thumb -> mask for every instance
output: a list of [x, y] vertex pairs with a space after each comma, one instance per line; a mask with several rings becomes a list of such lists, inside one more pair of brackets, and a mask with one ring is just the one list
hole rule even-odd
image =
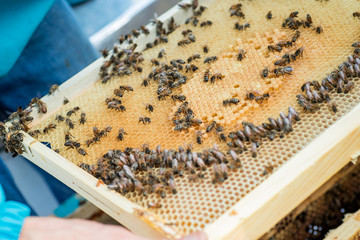
[[199, 231], [197, 232], [196, 232], [182, 238], [180, 239], [183, 240], [207, 240], [207, 237], [205, 233], [200, 231]]

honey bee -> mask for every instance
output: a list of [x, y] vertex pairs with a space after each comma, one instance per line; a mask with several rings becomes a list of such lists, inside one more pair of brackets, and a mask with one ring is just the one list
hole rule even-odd
[[207, 133], [212, 131], [215, 126], [217, 125], [216, 121], [213, 121], [207, 126], [206, 131]]
[[212, 26], [211, 25], [213, 24], [212, 21], [208, 20], [206, 21], [204, 21], [200, 23], [200, 27]]
[[266, 19], [271, 20], [272, 18], [272, 13], [273, 12], [269, 11], [266, 16]]
[[246, 52], [242, 49], [240, 49], [238, 55], [237, 60], [240, 61], [242, 61], [245, 57], [246, 59]]
[[188, 37], [188, 38], [191, 42], [195, 42], [196, 40], [195, 36], [191, 33], [190, 33]]
[[201, 55], [199, 54], [195, 54], [191, 56], [187, 59], [188, 64], [189, 63], [194, 60], [202, 58], [201, 57]]
[[59, 87], [58, 84], [55, 84], [51, 86], [49, 90], [49, 95], [53, 94], [54, 92], [58, 90]]
[[265, 167], [264, 165], [264, 170], [262, 174], [264, 176], [268, 174], [273, 172], [274, 168], [272, 165], [266, 165]]
[[209, 52], [209, 48], [208, 45], [203, 45], [203, 51], [204, 53], [208, 53]]
[[210, 69], [207, 69], [204, 74], [204, 82], [208, 82], [209, 80], [210, 73]]
[[43, 133], [45, 134], [49, 133], [49, 131], [56, 129], [56, 127], [57, 125], [50, 123], [48, 126], [43, 129]]
[[331, 110], [335, 113], [338, 111], [337, 108], [337, 107], [334, 101], [330, 101], [329, 103], [328, 101], [328, 104]]
[[235, 29], [240, 30], [238, 31], [247, 30], [245, 29], [250, 28], [250, 24], [248, 23], [243, 24], [237, 23], [235, 23]]
[[360, 12], [355, 12], [354, 11], [353, 16], [355, 19], [356, 17], [360, 19]]
[[76, 113], [77, 112], [73, 109], [72, 109], [68, 111], [67, 114], [68, 117], [71, 117], [71, 115]]
[[281, 67], [274, 69], [274, 73], [278, 76], [280, 75], [284, 75], [286, 74], [291, 75], [291, 72], [294, 70], [289, 66], [284, 66], [286, 67]]
[[104, 77], [103, 77], [101, 82], [104, 84], [106, 84], [111, 78], [111, 76], [106, 76]]
[[102, 51], [101, 49], [102, 56], [105, 58], [109, 55], [109, 51], [107, 49], [103, 49]]
[[39, 99], [37, 100], [37, 104], [39, 108], [39, 113], [40, 111], [44, 114], [47, 113], [47, 108], [45, 103]]
[[158, 58], [163, 58], [166, 54], [164, 49], [163, 50], [162, 48], [158, 54]]
[[77, 150], [79, 154], [83, 155], [83, 156], [87, 155], [86, 151], [82, 148], [78, 148], [78, 150]]
[[149, 112], [153, 112], [154, 110], [154, 109], [153, 105], [149, 104], [145, 104], [145, 109], [149, 111]]
[[182, 102], [186, 100], [186, 97], [183, 95], [173, 95], [171, 96], [174, 101], [181, 101]]
[[252, 157], [255, 158], [257, 157], [257, 146], [256, 142], [252, 142], [251, 145], [251, 147]]
[[127, 85], [123, 85], [119, 87], [120, 90], [127, 91], [134, 91], [132, 87]]
[[144, 117], [140, 116], [139, 118], [139, 122], [140, 122], [144, 123], [142, 124], [151, 123], [151, 119], [148, 117]]
[[154, 47], [154, 44], [152, 43], [147, 43], [146, 45], [146, 49], [149, 49]]
[[170, 178], [169, 181], [169, 187], [172, 193], [175, 194], [177, 193], [175, 182], [173, 178]]
[[261, 103], [265, 100], [266, 100], [270, 97], [269, 93], [262, 93], [256, 90], [252, 91], [250, 91], [246, 93], [246, 98], [244, 99], [250, 100], [254, 100], [259, 103]]
[[69, 148], [67, 149], [72, 148], [76, 148], [76, 149], [80, 147], [81, 145], [81, 144], [75, 141], [74, 141], [68, 140], [70, 141], [67, 141], [63, 144], [67, 147]]
[[87, 119], [86, 120], [86, 115], [83, 111], [81, 114], [80, 121], [79, 119], [80, 123], [80, 124], [84, 124], [85, 123]]
[[66, 122], [66, 124], [70, 127], [68, 128], [72, 129], [74, 128], [74, 124], [68, 117], [65, 122]]
[[114, 89], [114, 94], [119, 97], [123, 97], [124, 91], [120, 89]]
[[66, 98], [64, 98], [63, 103], [65, 106], [68, 102], [69, 104], [69, 100]]
[[278, 45], [268, 45], [268, 51], [271, 52], [278, 51], [276, 52], [281, 52], [282, 51], [282, 47]]
[[161, 63], [157, 60], [153, 58], [151, 60], [150, 58], [151, 64], [152, 65], [159, 66], [160, 64]]
[[120, 130], [119, 128], [118, 135], [116, 138], [121, 141], [124, 139], [124, 135], [128, 135], [127, 134], [123, 128], [121, 128]]
[[149, 28], [147, 28], [143, 25], [141, 26], [140, 27], [141, 31], [145, 34], [147, 35], [151, 32], [147, 29]]
[[143, 86], [147, 87], [150, 83], [150, 79], [148, 78], [143, 78], [142, 86]]
[[292, 42], [296, 42], [300, 36], [300, 31], [297, 30], [292, 38]]
[[317, 34], [319, 34], [323, 33], [323, 29], [320, 25], [316, 27], [312, 30], [315, 30]]
[[183, 39], [185, 40], [181, 40], [178, 42], [178, 46], [181, 46], [182, 47], [191, 43], [192, 42], [188, 39]]
[[264, 78], [268, 77], [269, 75], [269, 71], [268, 67], [265, 67], [261, 72], [261, 77]]
[[215, 56], [213, 56], [206, 58], [204, 61], [204, 63], [210, 63], [218, 60], [219, 59]]
[[198, 144], [202, 144], [203, 142], [203, 137], [204, 133], [200, 130], [196, 132], [196, 141]]
[[56, 115], [55, 120], [58, 120], [56, 121], [60, 122], [64, 121], [64, 117], [61, 115]]
[[350, 92], [353, 88], [354, 87], [354, 83], [352, 82], [347, 82], [349, 83], [345, 84], [344, 89], [344, 93], [346, 94]]
[[227, 99], [223, 101], [223, 105], [225, 106], [229, 105], [230, 106], [232, 104], [236, 105], [240, 102], [239, 99], [235, 98], [229, 98], [231, 99]]

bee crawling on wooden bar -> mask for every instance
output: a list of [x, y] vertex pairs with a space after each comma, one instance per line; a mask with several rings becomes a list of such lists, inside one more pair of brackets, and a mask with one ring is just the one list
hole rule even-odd
[[54, 92], [55, 94], [55, 90], [56, 92], [59, 88], [58, 84], [55, 84], [51, 86], [49, 90], [49, 95], [53, 94]]
[[58, 125], [51, 123], [43, 129], [43, 133], [46, 134], [50, 133], [48, 132], [57, 128], [55, 127]]

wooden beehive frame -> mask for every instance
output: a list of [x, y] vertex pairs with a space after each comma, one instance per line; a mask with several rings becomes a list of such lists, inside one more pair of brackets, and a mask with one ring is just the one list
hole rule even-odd
[[[263, 234], [330, 178], [359, 153], [360, 145], [360, 106], [358, 106], [328, 129], [259, 186], [226, 212], [218, 219], [205, 227], [205, 231], [210, 239], [255, 239]], [[23, 156], [42, 168], [86, 198], [115, 219], [134, 232], [141, 235], [155, 238], [178, 237], [177, 233], [154, 215], [120, 195], [108, 189], [105, 185], [99, 184], [96, 179], [25, 133], [24, 143], [25, 149]], [[44, 96], [43, 101], [47, 103], [50, 113], [61, 107], [64, 97], [71, 99], [79, 95], [98, 79], [98, 71], [104, 59], [99, 59], [69, 80], [60, 86], [60, 91], [52, 96]], [[174, 7], [159, 18], [163, 22], [167, 21], [173, 16], [178, 23], [182, 23], [190, 14], [190, 12], [180, 11], [178, 7]], [[142, 36], [138, 39], [138, 49], [142, 49], [147, 41], [155, 39], [154, 26], [149, 25], [151, 33], [148, 37]], [[38, 115], [35, 123], [43, 119]]]

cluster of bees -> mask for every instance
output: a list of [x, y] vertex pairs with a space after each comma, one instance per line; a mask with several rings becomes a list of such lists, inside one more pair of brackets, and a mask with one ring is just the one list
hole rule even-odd
[[174, 115], [173, 120], [173, 122], [175, 126], [174, 130], [176, 131], [180, 131], [185, 130], [193, 126], [198, 126], [203, 122], [199, 119], [195, 117], [193, 110], [189, 107], [188, 101], [184, 101], [186, 102], [181, 103]]
[[[282, 27], [287, 28], [294, 30], [296, 30], [300, 28], [301, 27], [306, 28], [310, 28], [313, 26], [313, 22], [312, 18], [310, 14], [307, 14], [306, 19], [307, 20], [299, 19], [298, 20], [298, 16], [299, 12], [297, 11], [290, 13], [289, 17], [284, 20], [282, 24]], [[320, 34], [323, 32], [323, 28], [320, 25], [316, 27], [311, 28], [318, 34]]]
[[268, 118], [268, 123], [263, 123], [257, 126], [250, 122], [242, 122], [242, 129], [237, 130], [229, 133], [228, 138], [232, 140], [226, 144], [236, 152], [240, 154], [241, 153], [248, 150], [248, 148], [245, 143], [249, 143], [252, 155], [252, 157], [257, 158], [258, 149], [261, 144], [263, 139], [268, 138], [271, 142], [278, 134], [281, 139], [287, 134], [293, 131], [292, 123], [293, 123], [301, 120], [298, 112], [294, 108], [290, 106], [288, 109], [288, 113], [287, 115], [281, 112], [280, 113], [278, 119]]
[[301, 88], [302, 94], [296, 95], [298, 104], [306, 110], [306, 111], [313, 112], [320, 109], [319, 103], [326, 102], [334, 113], [338, 112], [336, 104], [330, 97], [330, 92], [344, 93], [345, 94], [349, 93], [354, 86], [354, 83], [350, 81], [355, 77], [360, 77], [360, 56], [355, 54], [348, 56], [348, 60], [339, 65], [337, 69], [331, 72], [326, 78], [322, 79], [321, 84], [317, 81], [308, 81], [303, 84]]
[[[298, 47], [300, 48], [295, 49], [294, 53], [287, 53], [282, 56], [281, 59], [275, 61], [274, 64], [275, 68], [271, 70], [267, 67], [264, 68], [261, 72], [261, 77], [263, 78], [274, 77], [279, 77], [277, 76], [288, 74], [286, 75], [291, 75], [291, 74], [293, 70], [291, 66], [285, 66], [288, 64], [297, 60], [298, 58], [303, 57], [303, 53], [304, 49], [303, 47]], [[297, 30], [290, 40], [285, 41], [281, 41], [273, 45], [271, 43], [267, 48], [269, 52], [280, 52], [286, 48], [292, 47], [295, 42], [296, 44], [296, 42], [300, 36], [300, 32], [301, 31]], [[277, 67], [280, 66], [282, 67]]]
[[[137, 149], [127, 148], [123, 151], [119, 150], [110, 150], [95, 164], [90, 165], [84, 163], [80, 164], [80, 167], [102, 181], [110, 188], [122, 194], [133, 192], [137, 192], [146, 196], [149, 194], [154, 193], [164, 198], [168, 192], [176, 195], [177, 191], [175, 181], [175, 176], [182, 176], [187, 172], [189, 176], [189, 180], [193, 181], [197, 181], [202, 179], [207, 168], [212, 166], [214, 170], [213, 183], [222, 182], [228, 178], [229, 169], [236, 169], [242, 166], [240, 160], [236, 152], [230, 149], [229, 154], [225, 154], [219, 150], [216, 144], [211, 148], [205, 150], [199, 153], [193, 152], [191, 145], [187, 146], [185, 150], [181, 145], [177, 150], [169, 149], [171, 150], [163, 149], [159, 146], [152, 150], [145, 144], [141, 149]], [[143, 173], [141, 176], [136, 173]]]

